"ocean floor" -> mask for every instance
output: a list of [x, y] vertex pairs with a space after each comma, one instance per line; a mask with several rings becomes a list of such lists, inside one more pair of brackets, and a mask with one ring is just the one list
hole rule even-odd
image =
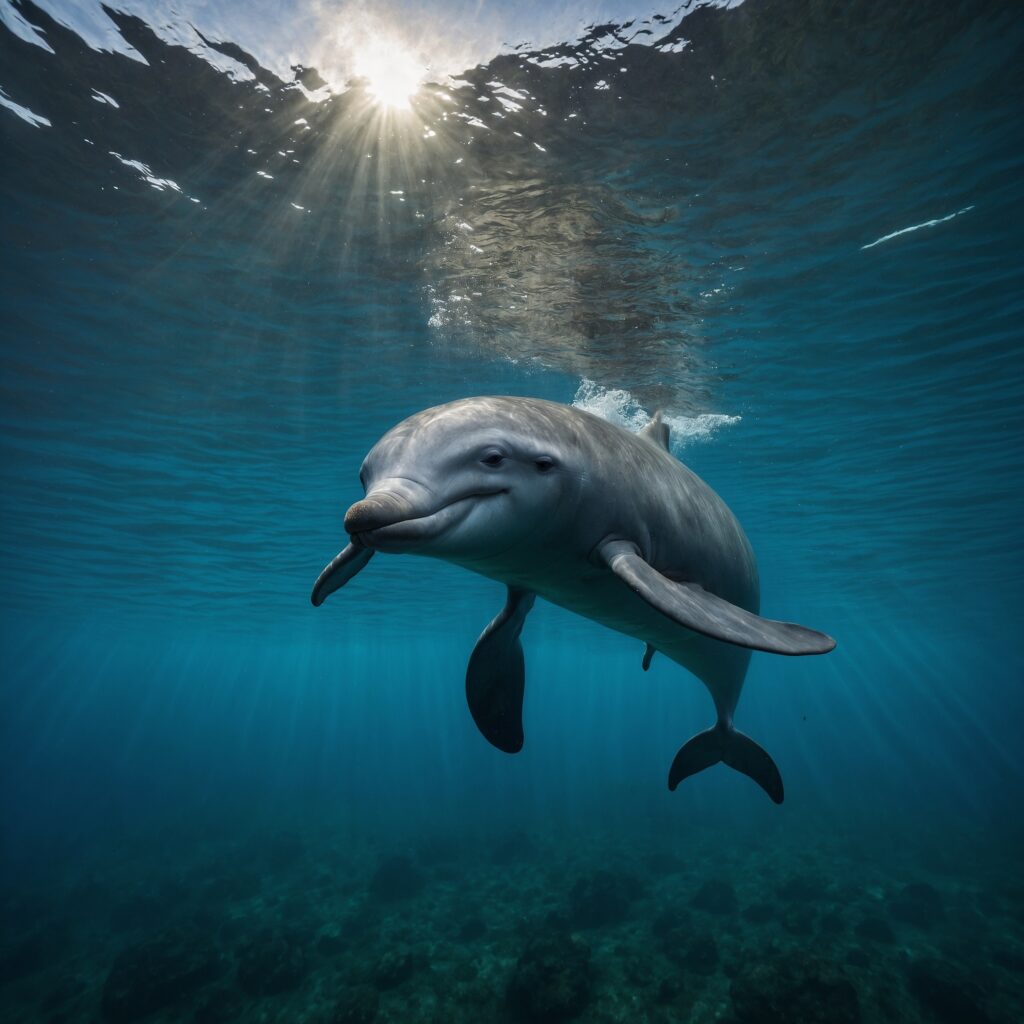
[[0, 967], [0, 1014], [5, 1022], [42, 1022], [289, 1022], [293, 1024], [458, 1024], [462, 1022], [734, 1022], [738, 1024], [847, 1024], [876, 1021], [1015, 1024], [1024, 1018], [1024, 878], [1018, 849], [985, 853], [983, 844], [932, 836], [916, 845], [906, 839], [774, 834], [768, 838], [691, 825], [671, 845], [652, 837], [535, 835], [523, 829], [487, 836], [442, 834], [385, 844], [352, 840], [322, 826], [203, 836], [178, 828], [67, 858], [55, 884], [52, 872], [24, 870], [4, 888]]

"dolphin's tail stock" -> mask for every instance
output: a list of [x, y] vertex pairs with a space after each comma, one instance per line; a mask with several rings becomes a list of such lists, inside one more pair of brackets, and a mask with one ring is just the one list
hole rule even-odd
[[669, 789], [674, 791], [682, 780], [720, 762], [724, 763], [754, 780], [776, 804], [782, 804], [784, 797], [783, 782], [779, 771], [769, 754], [751, 739], [720, 720], [715, 726], [692, 737], [678, 752], [671, 766], [669, 776]]

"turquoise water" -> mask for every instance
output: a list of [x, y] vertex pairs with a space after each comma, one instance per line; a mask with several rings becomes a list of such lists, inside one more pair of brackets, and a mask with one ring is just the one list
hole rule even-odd
[[[1024, 21], [1010, 4], [747, 3], [729, 9], [589, 14], [597, 28], [474, 56], [394, 110], [375, 105], [364, 84], [332, 91], [283, 29], [238, 10], [196, 7], [194, 37], [174, 10], [4, 3], [0, 43], [2, 370], [0, 797], [0, 1016], [13, 1021], [787, 1021], [1018, 1021], [1024, 1013], [1024, 886], [1020, 883], [1024, 658], [1018, 638], [1024, 576], [1022, 123]], [[826, 630], [839, 644], [824, 658], [753, 657], [736, 722], [774, 756], [787, 785], [781, 808], [740, 775], [718, 766], [667, 791], [667, 768], [681, 743], [714, 720], [704, 686], [663, 657], [641, 672], [642, 645], [540, 602], [526, 625], [525, 748], [512, 758], [486, 745], [465, 709], [464, 669], [476, 637], [505, 599], [499, 585], [430, 559], [383, 555], [319, 610], [308, 603], [313, 580], [341, 545], [363, 455], [398, 420], [428, 406], [474, 394], [530, 395], [578, 405], [635, 429], [660, 407], [673, 425], [673, 450], [730, 504], [759, 556], [764, 614]], [[405, 30], [463, 24], [464, 10], [404, 13]]]

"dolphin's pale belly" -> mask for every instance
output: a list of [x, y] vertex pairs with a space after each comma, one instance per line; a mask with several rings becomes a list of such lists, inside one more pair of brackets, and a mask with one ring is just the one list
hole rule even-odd
[[[528, 589], [554, 604], [615, 631], [634, 638], [643, 644], [651, 644], [657, 651], [690, 671], [705, 683], [716, 703], [731, 714], [742, 686], [750, 654], [748, 650], [708, 638], [678, 625], [650, 606], [621, 581], [605, 570], [587, 566], [581, 572], [577, 564], [574, 571], [563, 565], [542, 574], [502, 574], [502, 582]], [[637, 649], [638, 666], [643, 652]]]

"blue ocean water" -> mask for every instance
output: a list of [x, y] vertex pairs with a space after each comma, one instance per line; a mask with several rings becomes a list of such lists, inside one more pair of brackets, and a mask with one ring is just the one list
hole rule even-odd
[[[542, 39], [545, 24], [573, 24], [573, 10], [529, 11], [539, 35], [424, 72], [409, 101], [379, 102], [404, 66], [385, 24], [428, 41], [468, 17], [462, 8], [366, 10], [3, 2], [0, 35], [2, 374], [0, 793], [0, 1016], [13, 1021], [876, 1021], [1017, 1021], [1024, 1007], [1022, 684], [1024, 305], [1024, 21], [1012, 4], [773, 2], [658, 10], [580, 9], [581, 30]], [[642, 645], [541, 602], [526, 623], [525, 750], [511, 758], [485, 744], [464, 706], [465, 661], [505, 598], [499, 585], [431, 559], [383, 555], [319, 610], [308, 603], [313, 579], [340, 548], [364, 453], [397, 421], [425, 407], [476, 394], [530, 395], [577, 405], [635, 429], [663, 408], [677, 454], [729, 503], [758, 553], [764, 614], [826, 630], [839, 644], [827, 658], [753, 657], [736, 723], [774, 756], [787, 785], [782, 807], [721, 765], [667, 791], [667, 769], [681, 742], [714, 722], [706, 689], [664, 657], [641, 672]], [[385, 61], [350, 84], [311, 61], [290, 32], [314, 11], [359, 53], [384, 45]]]

